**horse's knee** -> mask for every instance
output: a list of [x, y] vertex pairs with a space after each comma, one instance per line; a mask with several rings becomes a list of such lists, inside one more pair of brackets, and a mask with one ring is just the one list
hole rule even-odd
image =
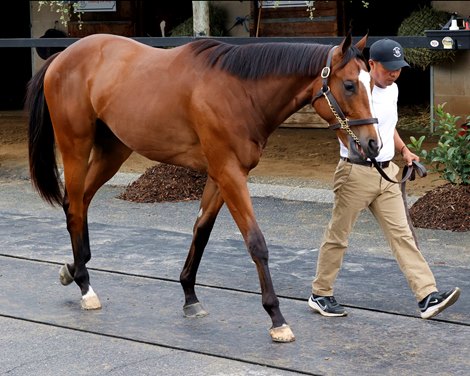
[[247, 248], [253, 260], [256, 262], [258, 261], [263, 263], [267, 263], [269, 256], [267, 246], [264, 237], [260, 231], [255, 231], [248, 235], [247, 242]]

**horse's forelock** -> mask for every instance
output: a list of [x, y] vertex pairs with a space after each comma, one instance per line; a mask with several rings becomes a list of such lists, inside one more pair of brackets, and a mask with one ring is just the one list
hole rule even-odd
[[269, 75], [290, 75], [294, 74], [314, 77], [318, 75], [325, 62], [327, 54], [332, 46], [317, 44], [275, 43], [256, 43], [244, 45], [232, 45], [209, 39], [194, 41], [191, 45], [194, 55], [205, 60], [210, 67], [217, 67], [245, 79], [257, 79], [265, 77]]
[[339, 69], [343, 68], [347, 63], [353, 59], [357, 58], [361, 60], [367, 65], [367, 64], [366, 60], [363, 54], [356, 46], [353, 45], [348, 48], [343, 56]]

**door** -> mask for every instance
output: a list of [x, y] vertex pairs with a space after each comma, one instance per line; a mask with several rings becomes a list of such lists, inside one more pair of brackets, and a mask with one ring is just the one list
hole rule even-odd
[[[31, 48], [16, 47], [14, 48], [0, 48], [0, 69], [1, 74], [0, 83], [0, 110], [19, 110], [23, 108], [24, 104], [24, 99], [27, 83], [31, 77]], [[29, 1], [23, 0], [17, 0], [13, 1], [7, 1], [2, 3], [2, 9], [0, 13], [0, 38], [30, 38], [30, 6]]]

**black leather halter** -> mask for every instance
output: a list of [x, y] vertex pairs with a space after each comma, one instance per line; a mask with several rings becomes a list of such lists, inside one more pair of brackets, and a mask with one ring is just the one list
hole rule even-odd
[[325, 67], [321, 70], [322, 86], [311, 102], [312, 107], [315, 101], [323, 96], [326, 100], [333, 114], [339, 122], [329, 126], [330, 129], [336, 129], [341, 128], [349, 134], [358, 145], [360, 145], [360, 141], [350, 128], [350, 126], [364, 125], [374, 123], [378, 123], [378, 118], [371, 118], [350, 120], [345, 116], [338, 103], [334, 97], [328, 85], [328, 83], [331, 71], [331, 64], [333, 53], [338, 46], [335, 46], [329, 51]]

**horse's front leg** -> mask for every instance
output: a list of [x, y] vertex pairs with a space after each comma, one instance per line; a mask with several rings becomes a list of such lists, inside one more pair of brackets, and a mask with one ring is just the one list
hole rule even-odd
[[295, 340], [295, 336], [281, 313], [279, 305], [279, 301], [275, 293], [268, 265], [268, 249], [263, 235], [257, 223], [247, 185], [246, 176], [242, 175], [232, 174], [228, 171], [224, 171], [227, 172], [220, 176], [221, 181], [219, 185], [223, 198], [227, 205], [244, 238], [248, 250], [256, 266], [260, 282], [262, 297], [262, 304], [272, 321], [272, 326], [269, 331], [273, 341], [278, 342], [291, 342]]
[[195, 292], [196, 275], [203, 253], [208, 241], [217, 216], [223, 203], [217, 187], [212, 179], [208, 177], [201, 200], [200, 209], [193, 230], [193, 237], [190, 249], [184, 266], [180, 276], [180, 281], [184, 291], [185, 297], [185, 303], [183, 308], [185, 317], [202, 317], [208, 314], [199, 301]]
[[77, 206], [78, 212], [73, 210], [75, 206], [69, 201], [69, 197], [66, 190], [63, 207], [66, 217], [67, 225], [67, 229], [70, 235], [74, 259], [73, 264], [65, 264], [60, 271], [60, 280], [63, 285], [67, 285], [74, 281], [80, 288], [82, 297], [81, 302], [81, 307], [87, 310], [100, 309], [101, 305], [100, 301], [90, 284], [88, 271], [85, 264], [91, 259], [91, 254], [89, 242], [88, 228], [86, 210], [88, 206], [83, 204], [83, 200], [80, 200]]
[[280, 311], [279, 300], [274, 290], [269, 268], [268, 261], [269, 255], [267, 246], [263, 235], [255, 220], [244, 235], [246, 246], [256, 266], [260, 282], [262, 297], [262, 305], [271, 318], [273, 324], [269, 331], [273, 341], [278, 342], [291, 342], [295, 340], [295, 336]]

